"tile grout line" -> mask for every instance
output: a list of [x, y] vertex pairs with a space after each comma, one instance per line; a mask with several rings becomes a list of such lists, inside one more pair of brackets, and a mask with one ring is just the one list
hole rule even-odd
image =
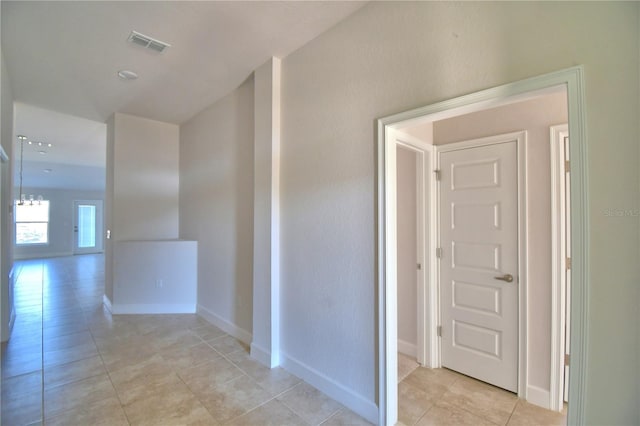
[[[464, 407], [458, 406], [454, 407], [458, 409], [466, 412], [476, 417], [480, 418], [493, 424], [497, 426], [501, 426], [494, 422], [483, 415], [480, 414], [472, 411]], [[438, 400], [440, 400], [444, 398], [445, 394], [449, 393], [450, 391], [450, 387], [454, 386], [455, 384], [464, 379], [461, 377], [457, 377], [451, 384], [450, 386], [447, 386], [447, 390], [442, 394]], [[508, 421], [503, 425], [504, 426], [508, 423]], [[474, 380], [476, 379], [470, 378]], [[435, 407], [435, 402], [434, 405]], [[429, 411], [432, 409], [428, 410]], [[511, 416], [512, 412], [510, 415]]]
[[[97, 344], [96, 344], [94, 336], [89, 327], [87, 329], [96, 349], [96, 353], [100, 358], [102, 364], [113, 388], [119, 403], [121, 407], [124, 411], [121, 401], [113, 383], [110, 376], [108, 369], [107, 369]], [[91, 376], [58, 385], [53, 387], [54, 388], [72, 384], [77, 382], [98, 376], [99, 374]], [[83, 358], [66, 363], [56, 364], [51, 367], [58, 367], [63, 366], [68, 364], [85, 360], [97, 356], [92, 354], [92, 356]], [[67, 409], [56, 414], [56, 416], [75, 410], [73, 409]], [[84, 320], [88, 323], [85, 316], [84, 309], [82, 309], [83, 313]], [[44, 385], [43, 383], [43, 404], [44, 402]], [[127, 422], [130, 424], [125, 412], [124, 412]]]
[[[262, 389], [258, 382], [243, 369], [226, 356], [233, 353], [239, 352], [245, 349], [240, 349], [224, 354], [214, 347], [209, 343], [227, 337], [234, 337], [225, 333], [208, 341], [196, 333], [191, 329], [187, 327], [186, 330], [200, 339], [201, 342], [188, 347], [192, 347], [200, 344], [204, 344], [210, 348], [223, 359], [239, 370], [241, 374], [240, 376], [234, 377], [221, 383], [223, 385], [227, 384], [240, 379], [243, 376], [248, 378], [254, 382], [256, 386]], [[213, 413], [209, 409], [193, 390], [173, 367], [170, 367], [172, 371], [183, 384], [187, 387], [194, 397], [205, 409], [211, 416], [215, 420]], [[223, 423], [227, 423], [258, 408], [276, 398], [272, 396], [268, 400], [239, 415], [227, 420]], [[213, 360], [210, 360], [191, 366], [187, 369], [195, 368], [205, 364], [208, 362], [213, 362]]]
[[[325, 422], [339, 412], [342, 408], [342, 406], [328, 416], [328, 417], [316, 424], [313, 424], [309, 422], [307, 422], [305, 418], [293, 407], [286, 403], [286, 401], [278, 401], [281, 403], [291, 410], [291, 411], [307, 423], [312, 425], [313, 426], [318, 426]], [[289, 391], [294, 389], [296, 387], [301, 386], [303, 382], [304, 383], [310, 386], [312, 386], [303, 381], [301, 381], [301, 382], [289, 389]], [[324, 393], [318, 390], [321, 394], [327, 397]], [[314, 389], [316, 388], [311, 387]]]
[[[272, 395], [258, 383], [259, 382], [255, 379], [239, 365], [234, 362], [229, 358], [226, 355], [230, 355], [237, 352], [244, 351], [244, 349], [239, 349], [235, 351], [230, 352], [225, 355], [219, 352], [214, 348], [212, 347], [217, 352], [228, 362], [235, 367], [239, 369], [242, 373], [244, 375], [250, 379], [261, 389], [268, 393], [269, 393], [270, 398], [262, 403], [240, 415], [228, 420], [224, 423], [228, 423], [233, 420], [237, 418], [247, 414], [261, 407], [274, 400], [279, 396], [298, 385], [297, 384], [278, 394]], [[217, 339], [212, 339], [212, 341]]]
[[504, 426], [507, 426], [509, 423], [514, 414], [517, 407], [520, 399], [518, 397], [518, 399], [514, 405], [513, 409], [510, 414]]
[[[308, 422], [286, 404], [283, 402], [276, 399], [286, 393], [290, 391], [301, 384], [303, 381], [298, 378], [300, 381], [288, 388], [274, 395], [270, 394], [270, 398], [255, 407], [240, 415], [228, 420], [224, 423], [228, 423], [235, 419], [245, 415], [256, 410], [272, 401], [276, 400], [284, 405], [304, 422], [308, 424]], [[260, 385], [259, 382], [255, 379], [248, 373], [239, 365], [238, 365], [225, 355], [229, 355], [245, 350], [244, 348], [224, 354], [220, 353], [216, 349], [212, 347], [217, 352], [226, 360], [241, 371], [244, 375], [251, 379], [261, 389], [268, 393], [270, 393]], [[212, 341], [217, 339], [212, 339]]]
[[339, 408], [339, 409], [327, 418], [317, 425], [320, 426], [324, 425], [328, 422], [333, 418], [338, 416], [342, 411], [343, 413], [345, 409], [343, 408]]
[[45, 354], [44, 345], [44, 304], [44, 263], [42, 263], [42, 271], [41, 292], [41, 357], [41, 419], [43, 426], [46, 422], [45, 413], [45, 396], [44, 383], [45, 379], [44, 362], [44, 352]]
[[171, 367], [170, 367], [172, 371], [176, 376], [186, 387], [196, 400], [198, 401], [211, 417], [215, 422], [215, 418], [213, 414], [200, 398], [196, 394], [192, 389], [183, 379], [179, 374], [177, 371], [176, 371]]
[[105, 363], [103, 358], [102, 353], [95, 340], [95, 336], [93, 334], [90, 327], [88, 326], [90, 334], [95, 345], [99, 356], [103, 366], [106, 372], [115, 394], [119, 404], [124, 414], [127, 423], [131, 426], [131, 422], [127, 413], [125, 409], [119, 394], [111, 377], [111, 373], [107, 367]]
[[[88, 332], [96, 352], [78, 359], [68, 360], [63, 356], [59, 358], [66, 360], [49, 367], [60, 367], [64, 369], [65, 366], [95, 357], [95, 361], [99, 361], [102, 367], [106, 373], [120, 407], [123, 410], [127, 424], [131, 425], [131, 421], [122, 403], [122, 397], [116, 388], [112, 376], [116, 374], [106, 367], [106, 361], [104, 357], [108, 355], [109, 344], [103, 347], [98, 345], [98, 341], [105, 343], [112, 337], [117, 337], [105, 321], [104, 314], [93, 307], [95, 298], [83, 290], [81, 291], [74, 287], [69, 288], [65, 287], [68, 282], [72, 283], [81, 281], [71, 279], [72, 275], [67, 268], [63, 270], [67, 265], [58, 265], [63, 273], [59, 273], [55, 276], [65, 276], [65, 280], [57, 279], [47, 283], [47, 294], [45, 298], [44, 280], [39, 284], [42, 291], [40, 298], [42, 316], [40, 322], [42, 333], [40, 337], [40, 343], [42, 347], [40, 366], [41, 381], [40, 386], [43, 393], [40, 403], [42, 412], [40, 422], [45, 423], [44, 407], [46, 402], [44, 395], [45, 369], [45, 360], [43, 355], [45, 340], [44, 326], [45, 320], [44, 310], [45, 304], [51, 304], [52, 310], [48, 315], [55, 319], [69, 311], [69, 304], [77, 304], [79, 308], [78, 313], [78, 320], [83, 319], [83, 325]], [[241, 417], [281, 397], [285, 394], [302, 385], [302, 381], [298, 377], [287, 372], [290, 376], [280, 376], [279, 374], [263, 377], [262, 370], [253, 369], [251, 363], [244, 363], [244, 358], [237, 358], [233, 354], [246, 353], [246, 347], [237, 348], [231, 340], [238, 340], [226, 333], [208, 341], [191, 330], [188, 321], [178, 321], [166, 324], [165, 331], [174, 329], [179, 334], [187, 331], [199, 338], [192, 340], [198, 343], [181, 344], [181, 347], [190, 347], [203, 343], [212, 349], [220, 358], [215, 358], [228, 362], [230, 366], [238, 369], [239, 375], [223, 383], [229, 383], [235, 380], [239, 380], [243, 377], [248, 378], [257, 391], [265, 395], [265, 400], [241, 415]], [[154, 327], [146, 323], [142, 324], [123, 322], [125, 330], [124, 336], [130, 336], [126, 329], [131, 325], [131, 337], [141, 336], [160, 331], [164, 328]], [[68, 377], [71, 381], [53, 386], [52, 389], [84, 380], [104, 374], [96, 369], [81, 370], [77, 376], [83, 375], [89, 372], [95, 373], [89, 377], [74, 379], [75, 373]], [[311, 423], [298, 414], [296, 410], [283, 401], [277, 401], [305, 425]], [[205, 406], [172, 365], [171, 370], [200, 403]], [[347, 410], [343, 407], [339, 407], [316, 424], [323, 424], [343, 411]], [[66, 350], [72, 351], [76, 346], [71, 342], [75, 342], [75, 337], [69, 337], [69, 347], [62, 345], [61, 351]], [[55, 418], [77, 410], [74, 408], [66, 408], [50, 417]], [[78, 330], [71, 332], [64, 331], [62, 325], [58, 331], [63, 331], [63, 336], [69, 336], [82, 333], [86, 330]], [[58, 292], [64, 292], [71, 290], [71, 297], [56, 298], [52, 295]], [[161, 333], [151, 337], [172, 341], [171, 337], [165, 339], [165, 334]], [[223, 342], [219, 350], [212, 346], [224, 339], [229, 339], [229, 342]], [[154, 344], [153, 353], [160, 355], [159, 346]], [[82, 298], [83, 303], [79, 303], [81, 293], [89, 295]], [[203, 357], [193, 358], [193, 361], [203, 360]], [[200, 326], [211, 325], [203, 323], [202, 325], [195, 325], [194, 329]], [[201, 363], [192, 365], [194, 368], [205, 363]], [[60, 337], [56, 331], [52, 336]], [[231, 422], [239, 416], [226, 421]], [[205, 407], [208, 413], [213, 416], [213, 414]], [[236, 358], [236, 363], [230, 358]], [[249, 357], [250, 361], [256, 361]], [[84, 367], [83, 363], [78, 367]], [[46, 264], [42, 264], [43, 269]], [[64, 305], [64, 310], [60, 307]], [[180, 343], [179, 339], [176, 343]], [[230, 352], [225, 352], [230, 349]]]

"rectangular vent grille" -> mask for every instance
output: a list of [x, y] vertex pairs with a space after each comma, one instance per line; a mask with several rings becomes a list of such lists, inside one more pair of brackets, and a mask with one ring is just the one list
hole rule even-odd
[[132, 31], [127, 40], [132, 43], [151, 50], [161, 53], [169, 47], [170, 47], [170, 44], [154, 39], [148, 36], [142, 34], [135, 31]]

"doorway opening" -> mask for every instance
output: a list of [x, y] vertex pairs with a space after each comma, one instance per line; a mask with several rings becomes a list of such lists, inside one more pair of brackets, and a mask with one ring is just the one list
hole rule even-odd
[[[455, 117], [562, 92], [567, 101], [569, 129], [572, 135], [570, 143], [572, 156], [571, 203], [572, 250], [571, 323], [572, 372], [570, 383], [569, 422], [580, 422], [584, 410], [581, 403], [584, 390], [583, 370], [584, 360], [584, 339], [586, 323], [587, 263], [587, 246], [581, 242], [587, 241], [586, 191], [584, 138], [583, 91], [582, 68], [577, 67], [514, 83], [378, 120], [378, 164], [379, 224], [378, 235], [379, 261], [378, 265], [379, 299], [379, 388], [380, 424], [393, 424], [397, 419], [398, 283], [397, 210], [396, 154], [399, 143], [417, 136], [416, 130], [425, 123], [432, 126], [434, 122], [451, 120]], [[437, 212], [424, 220], [431, 224], [430, 235], [423, 248], [426, 257], [424, 276], [431, 277], [422, 294], [416, 297], [425, 303], [423, 344], [416, 343], [416, 357], [419, 361], [423, 349], [421, 364], [429, 367], [442, 367], [441, 338], [439, 334], [442, 315], [439, 311], [441, 287], [435, 283], [441, 272], [435, 254], [441, 254], [439, 221]], [[518, 338], [518, 395], [539, 405], [550, 407], [549, 377], [531, 379], [527, 374], [527, 339], [536, 339], [536, 331], [527, 330], [526, 314], [528, 305], [541, 295], [529, 294], [520, 287]], [[528, 275], [526, 265], [528, 259], [525, 254], [517, 277], [526, 282]], [[430, 170], [437, 170], [439, 156], [437, 152], [439, 141], [435, 141]], [[433, 206], [437, 200], [438, 189], [432, 185], [430, 199]], [[545, 322], [562, 321], [551, 312]], [[546, 359], [547, 364], [557, 366], [557, 360]], [[549, 164], [547, 160], [545, 172], [549, 180]], [[458, 125], [453, 128], [462, 129], [469, 127]], [[422, 145], [412, 147], [426, 151]], [[475, 338], [467, 333], [469, 339]], [[520, 255], [524, 254], [521, 246]]]

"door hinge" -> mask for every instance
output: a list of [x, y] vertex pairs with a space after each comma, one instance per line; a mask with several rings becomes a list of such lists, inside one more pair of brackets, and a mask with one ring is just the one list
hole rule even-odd
[[571, 270], [572, 265], [572, 261], [570, 257], [567, 257], [566, 260], [566, 268], [567, 270]]
[[436, 253], [435, 253], [437, 258], [442, 258], [442, 248], [438, 247], [437, 249], [436, 247]]
[[438, 181], [442, 180], [441, 179], [441, 171], [438, 169], [437, 169], [433, 171], [435, 175], [435, 179]]
[[569, 173], [571, 169], [570, 163], [571, 162], [567, 160], [566, 162], [565, 160], [565, 172], [568, 173]]
[[569, 366], [570, 364], [570, 354], [565, 354], [564, 359], [564, 364], [565, 366]]
[[442, 326], [440, 325], [438, 326], [437, 327], [437, 335], [438, 337], [442, 337]]
[[417, 269], [420, 270], [422, 269], [422, 267], [421, 263], [417, 263]]

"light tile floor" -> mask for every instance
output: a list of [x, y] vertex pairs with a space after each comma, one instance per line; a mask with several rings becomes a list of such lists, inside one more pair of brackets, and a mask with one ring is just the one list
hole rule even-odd
[[196, 315], [111, 315], [103, 308], [104, 258], [101, 254], [16, 262], [15, 305], [17, 316], [10, 342], [2, 345], [1, 359], [2, 379], [2, 406], [0, 422], [4, 426], [37, 424], [58, 425], [179, 425], [189, 424], [212, 425], [368, 425], [366, 421], [309, 385], [280, 368], [269, 369], [250, 359], [246, 346]]
[[446, 369], [429, 369], [420, 367], [415, 360], [402, 354], [398, 354], [398, 369], [399, 387], [398, 391], [399, 407], [399, 424], [410, 426], [445, 425], [531, 425], [541, 426], [566, 424], [566, 410], [562, 413], [546, 410], [519, 400], [515, 394], [509, 392]]
[[[282, 369], [267, 369], [250, 358], [246, 346], [196, 315], [176, 315], [112, 316], [103, 308], [104, 258], [101, 254], [16, 262], [15, 304], [17, 316], [10, 342], [2, 345], [1, 358], [2, 382], [2, 406], [0, 421], [2, 425], [165, 425], [189, 424], [270, 425], [367, 425], [364, 420], [312, 387]], [[414, 360], [399, 354], [399, 424], [410, 425], [565, 425], [565, 416], [520, 401], [512, 394], [445, 369], [430, 370], [418, 367]]]

